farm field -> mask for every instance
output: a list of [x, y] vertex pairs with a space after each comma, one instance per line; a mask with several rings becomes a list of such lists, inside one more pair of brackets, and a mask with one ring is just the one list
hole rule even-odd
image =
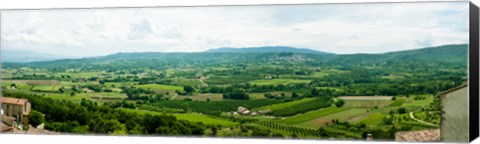
[[311, 82], [308, 80], [291, 79], [272, 79], [270, 80], [256, 80], [249, 82], [249, 83], [257, 85], [277, 85], [281, 84], [285, 85], [290, 84], [299, 84]]
[[381, 124], [383, 119], [387, 116], [386, 115], [381, 113], [375, 113], [360, 121], [361, 122], [373, 127], [377, 126]]
[[[173, 114], [177, 119], [181, 120], [185, 120], [193, 122], [199, 122], [210, 125], [214, 125], [231, 126], [237, 125], [239, 123], [232, 122], [221, 118], [217, 118], [212, 116], [209, 116], [197, 113], [175, 113], [177, 114]], [[159, 115], [163, 113], [154, 112], [152, 111], [142, 110], [135, 110], [131, 109], [121, 108], [121, 110], [133, 112], [138, 112], [142, 114], [146, 114]]]
[[409, 98], [409, 100], [401, 106], [427, 106], [431, 104], [434, 100], [434, 97], [432, 96], [425, 96], [424, 95], [425, 99], [416, 100], [412, 100], [415, 98]]
[[253, 109], [255, 110], [269, 110], [273, 111], [282, 109], [297, 105], [308, 102], [315, 100], [315, 98], [304, 98], [304, 99], [292, 101], [290, 102], [288, 102], [277, 104], [266, 106]]
[[[265, 97], [265, 93], [249, 93], [250, 97], [250, 99], [268, 99]], [[283, 94], [284, 94], [286, 98], [292, 97], [290, 96], [292, 95], [291, 92], [269, 92], [269, 94], [280, 96]]]
[[76, 102], [80, 102], [82, 99], [93, 100], [97, 101], [98, 102], [104, 102], [101, 100], [108, 100], [119, 101], [123, 99], [127, 98], [127, 96], [123, 94], [117, 93], [81, 93], [77, 94], [74, 96], [70, 96], [69, 94], [55, 93], [49, 93], [45, 95], [45, 97], [60, 100], [67, 100]]
[[391, 102], [392, 97], [390, 96], [341, 96], [337, 97], [337, 99], [341, 99], [345, 101], [345, 107], [364, 108], [383, 107], [387, 106], [392, 103]]
[[331, 74], [335, 74], [344, 73], [349, 72], [347, 71], [335, 69], [328, 69], [326, 70], [322, 70], [319, 72], [312, 72], [311, 74], [305, 75], [281, 75], [282, 78], [293, 79], [310, 79], [321, 78], [327, 76]]
[[[441, 121], [441, 110], [439, 98], [436, 94], [465, 83], [464, 79], [466, 68], [462, 68], [461, 60], [443, 58], [448, 53], [461, 46], [446, 46], [436, 57], [434, 52], [413, 51], [376, 54], [329, 54], [288, 52], [216, 53], [212, 52], [176, 53], [150, 52], [128, 53], [120, 53], [92, 58], [20, 63], [2, 63], [2, 71], [7, 72], [7, 77], [2, 78], [2, 94], [9, 97], [26, 98], [32, 103], [32, 108], [48, 130], [58, 132], [85, 134], [134, 135], [157, 135], [229, 137], [246, 137], [336, 139], [364, 140], [367, 134], [373, 134], [375, 139], [393, 140], [396, 132], [436, 128]], [[425, 57], [414, 61], [406, 61], [400, 58], [411, 57], [420, 55]], [[442, 67], [442, 71], [438, 72], [436, 67]]]
[[98, 76], [104, 73], [105, 72], [67, 72], [63, 73], [56, 73], [52, 75], [60, 77], [63, 75], [64, 76], [68, 76], [72, 78], [88, 78], [94, 76]]
[[318, 118], [331, 114], [340, 112], [346, 110], [350, 109], [345, 107], [340, 108], [334, 107], [327, 107], [329, 108], [325, 108], [317, 110], [312, 111], [305, 113], [292, 116], [286, 118], [281, 120], [278, 120], [279, 123], [288, 124], [297, 124], [308, 121], [314, 119]]
[[183, 87], [170, 85], [153, 84], [148, 84], [144, 85], [139, 85], [136, 87], [142, 88], [154, 90], [158, 90], [171, 91], [177, 91], [175, 90], [182, 91], [183, 89]]
[[348, 121], [352, 123], [358, 122], [352, 120], [354, 117], [359, 116], [367, 112], [368, 109], [357, 108], [353, 108], [351, 109], [350, 109], [342, 111], [335, 113], [330, 114], [322, 117], [313, 119], [302, 123], [296, 124], [296, 125], [301, 127], [318, 128], [325, 126], [328, 124], [331, 124], [333, 119], [337, 119], [341, 121]]
[[176, 100], [184, 100], [186, 98], [193, 99], [191, 100], [198, 101], [220, 101], [224, 100], [222, 96], [222, 94], [209, 93], [206, 93], [202, 94], [197, 94], [186, 96], [175, 96], [171, 99]]

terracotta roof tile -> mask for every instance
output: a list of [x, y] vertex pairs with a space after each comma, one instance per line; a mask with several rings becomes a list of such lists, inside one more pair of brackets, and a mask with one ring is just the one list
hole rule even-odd
[[4, 97], [3, 96], [1, 97], [0, 98], [1, 103], [5, 103], [19, 105], [26, 105], [24, 104], [28, 101], [25, 99], [18, 99], [16, 98]]
[[431, 141], [429, 142], [436, 141], [440, 141], [440, 129], [432, 129], [428, 130], [411, 131], [397, 132], [395, 135], [395, 141], [399, 141], [416, 142], [426, 142]]
[[8, 132], [12, 130], [13, 128], [12, 127], [7, 125], [2, 122], [0, 122], [0, 127], [1, 131], [0, 132]]
[[1, 116], [1, 121], [6, 124], [11, 125], [12, 125], [15, 120], [15, 118], [6, 116], [4, 115]]

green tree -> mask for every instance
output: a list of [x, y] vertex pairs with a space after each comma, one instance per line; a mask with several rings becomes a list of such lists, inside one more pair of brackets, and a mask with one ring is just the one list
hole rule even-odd
[[404, 108], [400, 108], [397, 110], [399, 114], [403, 114], [406, 113], [406, 109]]
[[32, 110], [30, 113], [29, 119], [29, 123], [34, 127], [36, 127], [42, 123], [46, 122], [45, 121], [45, 119], [43, 115], [43, 114], [35, 110]]
[[342, 99], [337, 99], [337, 102], [334, 104], [338, 107], [342, 107], [345, 103], [346, 102]]
[[298, 93], [294, 92], [293, 92], [291, 97], [294, 98], [296, 98], [300, 97]]
[[184, 88], [184, 90], [187, 94], [190, 93], [194, 92], [195, 89], [191, 86], [184, 86], [183, 90]]
[[11, 89], [12, 88], [16, 88], [16, 84], [15, 83], [11, 83], [13, 84], [10, 84]]

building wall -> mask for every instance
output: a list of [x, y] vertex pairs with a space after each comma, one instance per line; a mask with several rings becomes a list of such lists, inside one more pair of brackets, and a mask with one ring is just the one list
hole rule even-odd
[[442, 118], [443, 116], [441, 127], [441, 135], [442, 141], [449, 142], [468, 142], [469, 133], [468, 132], [469, 129], [468, 124], [468, 86], [461, 88], [445, 94], [441, 96], [442, 110], [443, 111]]
[[7, 116], [16, 118], [17, 121], [23, 122], [24, 118], [22, 114], [23, 114], [24, 110], [25, 107], [21, 105], [17, 105], [5, 103], [2, 103], [2, 109], [4, 110], [4, 114]]

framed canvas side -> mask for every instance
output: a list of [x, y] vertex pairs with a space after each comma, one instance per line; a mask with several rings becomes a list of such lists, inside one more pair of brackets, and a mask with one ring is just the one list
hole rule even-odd
[[474, 4], [475, 3], [470, 2], [469, 11], [469, 27], [470, 31], [469, 36], [469, 86], [470, 84], [469, 91], [469, 116], [470, 114], [469, 123], [469, 141], [475, 140], [479, 135], [479, 39], [479, 7]]

